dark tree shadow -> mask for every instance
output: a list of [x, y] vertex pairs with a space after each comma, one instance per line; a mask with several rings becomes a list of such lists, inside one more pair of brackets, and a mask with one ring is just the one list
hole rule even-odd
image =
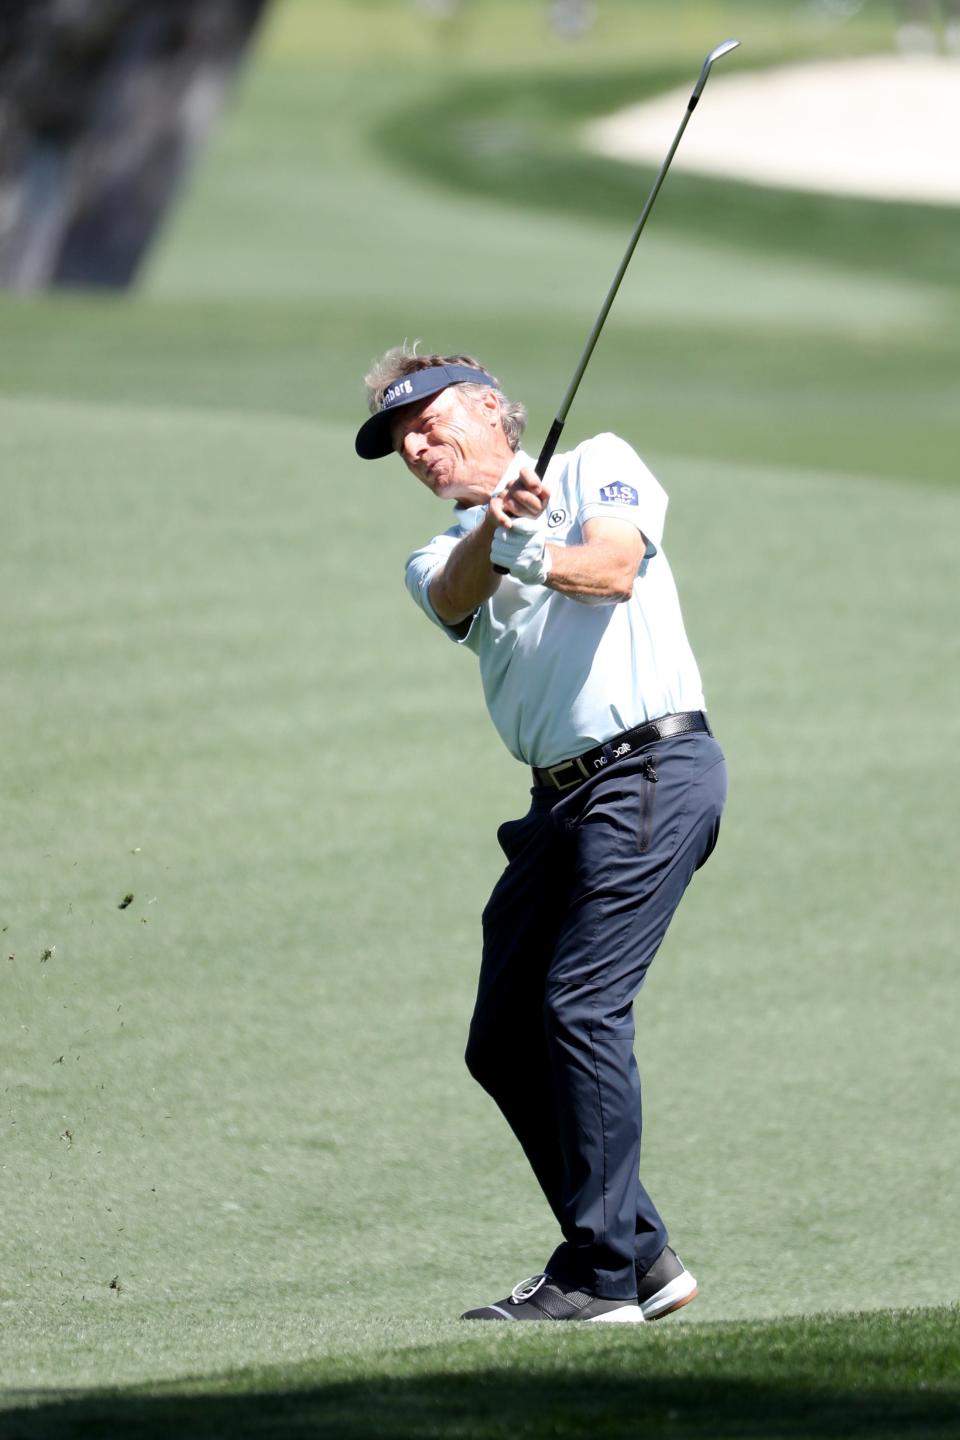
[[525, 1437], [589, 1437], [593, 1440], [669, 1436], [673, 1440], [753, 1436], [760, 1440], [856, 1440], [899, 1440], [907, 1436], [955, 1440], [960, 1434], [960, 1390], [852, 1390], [821, 1385], [799, 1388], [793, 1377], [785, 1384], [576, 1373], [576, 1368], [558, 1376], [525, 1373], [520, 1366], [464, 1374], [333, 1383], [285, 1391], [251, 1390], [246, 1393], [149, 1396], [122, 1392], [85, 1394], [45, 1404], [37, 1394], [16, 1409], [0, 1412], [2, 1440], [101, 1440], [152, 1440], [159, 1436], [190, 1440], [216, 1440], [220, 1437], [270, 1437], [275, 1440], [300, 1440], [312, 1436], [396, 1440], [436, 1436], [521, 1440]]

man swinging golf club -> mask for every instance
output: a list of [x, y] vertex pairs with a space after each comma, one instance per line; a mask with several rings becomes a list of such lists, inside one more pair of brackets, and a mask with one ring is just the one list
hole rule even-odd
[[484, 911], [481, 973], [466, 1055], [469, 1070], [501, 1107], [544, 1192], [564, 1237], [543, 1268], [497, 1302], [466, 1311], [464, 1320], [638, 1322], [670, 1314], [696, 1297], [697, 1283], [668, 1243], [667, 1229], [639, 1178], [641, 1126], [640, 1081], [634, 1054], [633, 1003], [687, 885], [715, 847], [726, 794], [726, 763], [705, 715], [700, 676], [684, 630], [674, 581], [662, 545], [667, 495], [634, 451], [612, 433], [596, 436], [567, 453], [555, 453], [564, 422], [620, 283], [713, 64], [738, 46], [732, 39], [710, 51], [535, 466], [519, 447], [527, 411], [507, 398], [495, 377], [470, 355], [421, 355], [403, 345], [387, 352], [366, 377], [371, 416], [357, 432], [356, 452], [368, 460], [395, 453], [436, 497], [454, 501], [454, 525], [409, 557], [406, 586], [427, 617], [454, 641], [478, 655], [488, 712], [512, 755], [533, 769], [528, 815], [499, 827], [498, 838], [508, 863]]
[[662, 545], [667, 496], [625, 441], [605, 433], [553, 458], [541, 479], [518, 445], [527, 415], [476, 358], [466, 355], [422, 355], [400, 346], [388, 352], [366, 378], [373, 413], [357, 434], [356, 451], [368, 460], [396, 453], [434, 496], [454, 503], [454, 524], [409, 557], [406, 586], [427, 617], [453, 641], [477, 654], [490, 716], [512, 755], [532, 768], [532, 803], [526, 817], [503, 824], [497, 835], [508, 862], [483, 914], [483, 960], [466, 1057], [470, 1071], [496, 1101], [521, 1144], [561, 1229], [562, 1241], [539, 1273], [493, 1304], [467, 1311], [464, 1319], [635, 1322], [664, 1316], [694, 1298], [697, 1283], [668, 1244], [667, 1229], [639, 1178], [641, 1119], [639, 1075], [634, 1057], [633, 1003], [687, 884], [715, 846], [726, 790], [725, 760], [706, 719], [700, 676], [685, 634], [674, 583]]

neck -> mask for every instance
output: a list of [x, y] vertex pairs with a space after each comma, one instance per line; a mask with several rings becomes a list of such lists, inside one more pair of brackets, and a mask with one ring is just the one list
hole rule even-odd
[[498, 446], [477, 463], [468, 483], [468, 494], [457, 500], [457, 508], [467, 508], [481, 504], [486, 504], [499, 484], [505, 471], [516, 456], [504, 438]]

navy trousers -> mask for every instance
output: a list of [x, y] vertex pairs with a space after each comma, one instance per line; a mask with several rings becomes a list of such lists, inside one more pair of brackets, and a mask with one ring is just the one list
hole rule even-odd
[[726, 791], [726, 765], [713, 735], [698, 732], [656, 742], [613, 764], [570, 792], [535, 787], [528, 815], [500, 826], [497, 838], [509, 862], [483, 913], [483, 961], [466, 1056], [469, 1071], [496, 1101], [524, 1150], [562, 1231], [563, 1240], [545, 1267], [556, 1280], [613, 1299], [636, 1295], [636, 1274], [647, 1271], [667, 1241], [667, 1229], [639, 1177], [641, 1122], [640, 1080], [634, 1053], [633, 1003], [687, 884], [715, 847]]

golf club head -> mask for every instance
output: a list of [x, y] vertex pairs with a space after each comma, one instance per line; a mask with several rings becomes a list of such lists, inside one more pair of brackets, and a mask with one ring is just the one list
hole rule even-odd
[[715, 47], [706, 57], [698, 80], [691, 97], [691, 102], [695, 104], [702, 92], [713, 64], [720, 58], [739, 47], [740, 42], [734, 39], [730, 39]]

